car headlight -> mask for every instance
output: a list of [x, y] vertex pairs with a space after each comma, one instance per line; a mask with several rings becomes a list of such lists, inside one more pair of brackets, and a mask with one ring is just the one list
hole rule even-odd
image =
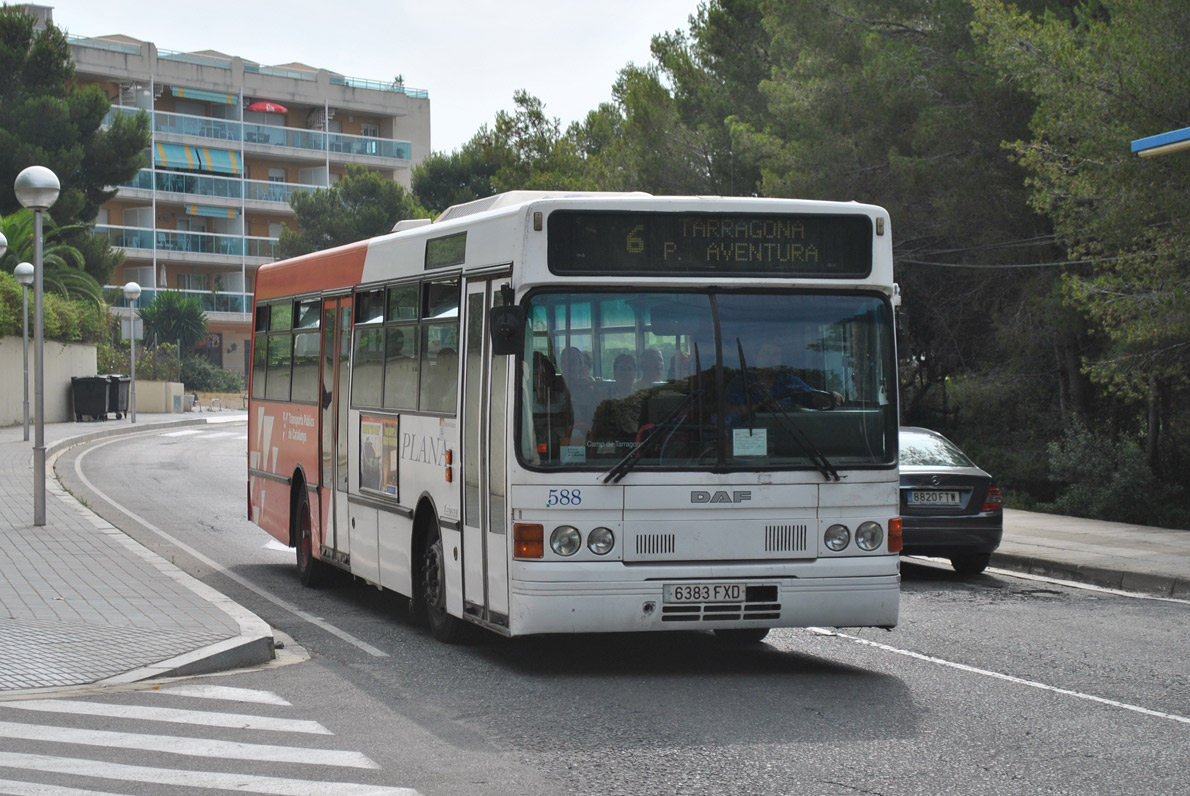
[[588, 535], [587, 544], [591, 552], [597, 555], [606, 555], [614, 546], [615, 540], [614, 533], [609, 529], [605, 527], [598, 527]]
[[857, 529], [855, 536], [856, 543], [863, 551], [871, 551], [875, 550], [881, 546], [883, 542], [884, 536], [883, 528], [879, 523], [872, 521], [867, 521], [860, 524]]
[[824, 535], [824, 542], [828, 549], [836, 552], [841, 551], [847, 547], [850, 541], [850, 531], [845, 525], [839, 524], [835, 524], [828, 527]]
[[573, 555], [581, 548], [582, 542], [581, 534], [574, 526], [563, 525], [554, 529], [550, 538], [551, 549], [558, 555], [567, 557]]

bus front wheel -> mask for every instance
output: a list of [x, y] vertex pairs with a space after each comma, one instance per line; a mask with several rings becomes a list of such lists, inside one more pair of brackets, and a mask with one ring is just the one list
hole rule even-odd
[[460, 620], [448, 613], [446, 605], [446, 587], [445, 556], [441, 537], [436, 528], [427, 539], [419, 576], [420, 595], [427, 622], [433, 636], [444, 643], [455, 643], [460, 640], [462, 629]]

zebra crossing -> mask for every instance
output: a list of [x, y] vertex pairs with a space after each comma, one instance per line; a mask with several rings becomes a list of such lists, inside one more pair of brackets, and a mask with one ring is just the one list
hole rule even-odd
[[333, 748], [333, 733], [319, 722], [290, 716], [293, 705], [275, 693], [245, 688], [181, 683], [160, 688], [85, 698], [0, 700], [0, 794], [7, 796], [118, 796], [144, 793], [146, 785], [161, 793], [188, 787], [187, 793], [243, 793], [303, 796], [418, 796], [414, 789], [386, 785], [379, 765], [359, 751]]

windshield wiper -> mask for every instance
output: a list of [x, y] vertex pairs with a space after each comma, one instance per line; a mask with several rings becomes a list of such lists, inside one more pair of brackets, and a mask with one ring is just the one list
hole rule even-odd
[[615, 464], [603, 478], [603, 483], [616, 483], [620, 480], [637, 464], [646, 449], [654, 440], [658, 439], [667, 432], [672, 433], [686, 417], [685, 409], [702, 393], [702, 389], [698, 388], [687, 394], [666, 417], [656, 424], [652, 428], [624, 457]]
[[[836, 469], [791, 416], [788, 410], [775, 401], [772, 393], [758, 380], [753, 380], [753, 384], [762, 395], [761, 406], [771, 405], [775, 415], [792, 437], [807, 455], [811, 462], [827, 481], [840, 481], [841, 477]], [[750, 429], [755, 421], [747, 374], [747, 366], [741, 341], [737, 336], [737, 345], [739, 354]]]

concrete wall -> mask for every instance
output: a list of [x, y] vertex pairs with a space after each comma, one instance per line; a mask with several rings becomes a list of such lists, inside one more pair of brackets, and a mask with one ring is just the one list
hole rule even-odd
[[[71, 377], [97, 376], [97, 348], [90, 344], [68, 344], [46, 341], [43, 346], [46, 371], [43, 383], [44, 395], [45, 423], [74, 422], [71, 383]], [[23, 373], [23, 345], [20, 337], [2, 337], [0, 341], [0, 426], [22, 425], [24, 420]], [[138, 379], [136, 384], [137, 412], [168, 413], [185, 411], [190, 409], [183, 399], [182, 383], [145, 381]], [[29, 342], [29, 389], [30, 423], [35, 422], [35, 384], [34, 341]]]
[[[43, 344], [45, 371], [43, 383], [45, 422], [67, 422], [73, 420], [71, 389], [71, 376], [92, 376], [97, 374], [97, 348], [90, 344], [67, 344], [46, 340]], [[9, 426], [23, 424], [23, 341], [18, 337], [0, 338], [0, 411], [0, 425]], [[29, 401], [31, 422], [35, 421], [35, 341], [29, 340]]]

